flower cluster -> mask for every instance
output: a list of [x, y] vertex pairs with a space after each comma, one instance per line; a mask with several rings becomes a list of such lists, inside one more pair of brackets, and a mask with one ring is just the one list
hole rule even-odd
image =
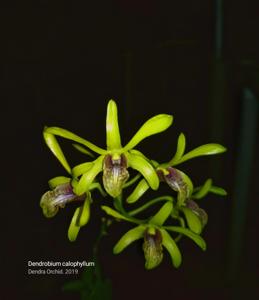
[[[113, 200], [107, 205], [101, 205], [102, 210], [110, 217], [115, 220], [128, 222], [136, 225], [123, 235], [114, 248], [114, 253], [118, 254], [134, 241], [143, 238], [143, 249], [146, 269], [152, 269], [158, 266], [163, 260], [163, 247], [169, 252], [174, 266], [179, 268], [182, 258], [177, 242], [184, 236], [191, 238], [201, 249], [206, 250], [206, 244], [201, 236], [202, 232], [208, 221], [208, 215], [196, 202], [210, 192], [220, 195], [226, 195], [225, 190], [213, 185], [211, 179], [206, 180], [204, 184], [195, 188], [190, 178], [181, 170], [174, 167], [194, 157], [223, 153], [226, 149], [220, 144], [206, 144], [185, 153], [186, 140], [183, 132], [179, 135], [176, 152], [170, 161], [163, 163], [147, 158], [143, 153], [136, 149], [137, 145], [144, 139], [150, 136], [164, 131], [172, 125], [173, 119], [172, 115], [162, 114], [156, 115], [145, 122], [126, 145], [122, 147], [118, 121], [117, 106], [114, 101], [110, 100], [107, 107], [106, 126], [106, 146], [105, 150], [69, 131], [58, 127], [44, 127], [43, 136], [47, 145], [68, 173], [69, 177], [61, 176], [55, 177], [49, 181], [50, 190], [43, 195], [40, 202], [43, 213], [47, 218], [54, 217], [58, 212], [60, 208], [64, 208], [68, 203], [75, 202], [81, 203], [75, 211], [68, 229], [68, 237], [70, 241], [75, 241], [81, 227], [86, 225], [90, 218], [91, 205], [93, 201], [92, 191], [97, 189], [104, 198], [109, 195]], [[56, 138], [61, 137], [73, 141], [73, 146], [79, 151], [87, 155], [88, 160], [71, 168]], [[151, 199], [135, 209], [125, 209], [130, 206], [141, 199], [149, 188], [156, 192], [161, 184], [167, 184], [169, 188], [169, 194]], [[158, 211], [153, 215], [147, 218], [135, 217], [153, 206], [158, 207]], [[134, 169], [137, 175], [131, 177], [131, 169]], [[129, 193], [128, 188], [135, 184], [135, 188]], [[159, 203], [164, 203], [160, 208]]]

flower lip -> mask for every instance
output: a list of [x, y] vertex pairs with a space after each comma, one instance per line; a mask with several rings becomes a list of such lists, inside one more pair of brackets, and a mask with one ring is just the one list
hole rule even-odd
[[64, 208], [66, 204], [71, 202], [74, 201], [81, 201], [85, 200], [85, 194], [78, 196], [77, 195], [73, 193], [73, 189], [71, 184], [69, 183], [65, 183], [57, 186], [54, 190], [48, 191], [41, 197], [40, 205], [43, 210], [43, 214], [48, 218], [53, 217], [58, 213], [59, 208]]
[[105, 189], [109, 195], [110, 194], [114, 198], [120, 195], [122, 191], [122, 188], [125, 183], [129, 177], [129, 174], [127, 170], [127, 160], [125, 155], [124, 154], [118, 155], [120, 154], [116, 154], [112, 155], [108, 154], [104, 157], [103, 166], [103, 182]]
[[147, 228], [144, 233], [144, 240], [143, 247], [144, 255], [146, 260], [146, 264], [145, 265], [146, 269], [152, 269], [156, 267], [162, 262], [163, 256], [162, 240], [162, 236], [159, 230], [158, 229], [151, 228], [154, 229], [154, 232], [150, 233], [150, 228]]

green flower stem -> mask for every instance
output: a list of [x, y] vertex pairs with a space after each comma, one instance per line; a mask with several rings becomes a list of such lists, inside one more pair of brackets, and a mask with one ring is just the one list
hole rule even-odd
[[129, 212], [128, 213], [129, 216], [134, 216], [145, 210], [151, 206], [156, 204], [162, 201], [169, 201], [173, 202], [174, 200], [174, 198], [170, 196], [162, 196], [151, 200], [145, 204], [140, 207]]
[[136, 176], [129, 181], [124, 184], [123, 189], [128, 187], [135, 183], [141, 176], [141, 174], [137, 174]]
[[106, 198], [107, 194], [102, 187], [100, 183], [96, 182], [94, 182], [90, 185], [89, 189], [92, 190], [97, 189], [104, 198], [105, 196]]
[[[179, 216], [180, 217], [177, 217], [178, 222], [179, 220], [180, 225], [182, 228], [186, 228], [186, 226], [185, 222], [183, 218]], [[179, 241], [183, 236], [183, 234], [179, 233], [181, 234], [177, 234], [179, 235], [174, 239], [176, 241], [174, 242], [179, 242]]]

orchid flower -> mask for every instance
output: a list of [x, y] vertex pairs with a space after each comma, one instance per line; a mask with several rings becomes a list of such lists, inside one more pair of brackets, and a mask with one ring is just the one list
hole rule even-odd
[[[202, 237], [194, 233], [190, 230], [179, 226], [165, 226], [164, 224], [170, 216], [173, 210], [173, 204], [171, 201], [167, 201], [154, 216], [150, 218], [150, 220], [146, 222], [142, 222], [132, 229], [125, 233], [113, 248], [113, 253], [117, 254], [121, 252], [133, 242], [142, 238], [144, 239], [143, 248], [146, 263], [145, 264], [145, 269], [152, 269], [158, 266], [162, 262], [163, 256], [163, 246], [168, 251], [171, 257], [173, 265], [177, 268], [181, 265], [182, 259], [181, 253], [175, 241], [170, 235], [168, 231], [179, 233], [185, 235], [194, 241], [201, 249], [206, 250], [206, 244]], [[119, 219], [134, 222], [131, 218], [126, 218], [122, 215], [106, 206], [102, 206], [102, 209], [109, 215]]]
[[[173, 123], [173, 118], [171, 115], [161, 114], [155, 116], [146, 121], [128, 143], [124, 146], [121, 145], [121, 140], [118, 122], [117, 107], [114, 101], [110, 100], [107, 107], [106, 124], [106, 140], [107, 148], [103, 149], [67, 130], [57, 127], [45, 127], [43, 135], [47, 145], [63, 166], [70, 175], [75, 176], [75, 171], [77, 176], [81, 176], [78, 183], [74, 189], [75, 195], [82, 195], [88, 190], [91, 184], [98, 174], [103, 171], [103, 185], [108, 194], [115, 198], [121, 194], [123, 186], [129, 177], [127, 169], [129, 166], [142, 174], [148, 184], [153, 190], [157, 190], [159, 185], [159, 180], [155, 170], [151, 163], [140, 154], [133, 151], [134, 147], [147, 137], [161, 132], [167, 129]], [[92, 156], [88, 148], [99, 155], [94, 161], [85, 163], [74, 168], [74, 170], [70, 167], [56, 139], [56, 135], [73, 141], [77, 143], [75, 146], [78, 150]]]

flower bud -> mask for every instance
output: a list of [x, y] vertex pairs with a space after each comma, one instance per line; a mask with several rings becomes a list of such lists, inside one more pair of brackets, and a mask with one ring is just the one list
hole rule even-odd
[[[148, 269], [152, 269], [158, 266], [162, 261], [163, 257], [162, 240], [162, 236], [159, 230], [152, 228], [148, 228], [144, 233], [144, 238], [143, 249], [146, 262], [145, 264], [145, 268]], [[152, 231], [150, 230], [153, 229]]]
[[43, 211], [44, 216], [48, 218], [54, 217], [57, 213], [59, 209], [60, 208], [64, 208], [67, 203], [74, 201], [83, 201], [85, 198], [85, 194], [79, 196], [73, 193], [73, 189], [70, 183], [63, 183], [65, 184], [58, 185], [55, 189], [51, 191], [47, 191], [41, 198], [40, 203], [40, 205]]
[[115, 198], [121, 194], [123, 186], [129, 177], [129, 174], [127, 170], [127, 160], [124, 154], [116, 156], [117, 155], [106, 155], [104, 159], [103, 166], [103, 181], [104, 187], [108, 194]]

